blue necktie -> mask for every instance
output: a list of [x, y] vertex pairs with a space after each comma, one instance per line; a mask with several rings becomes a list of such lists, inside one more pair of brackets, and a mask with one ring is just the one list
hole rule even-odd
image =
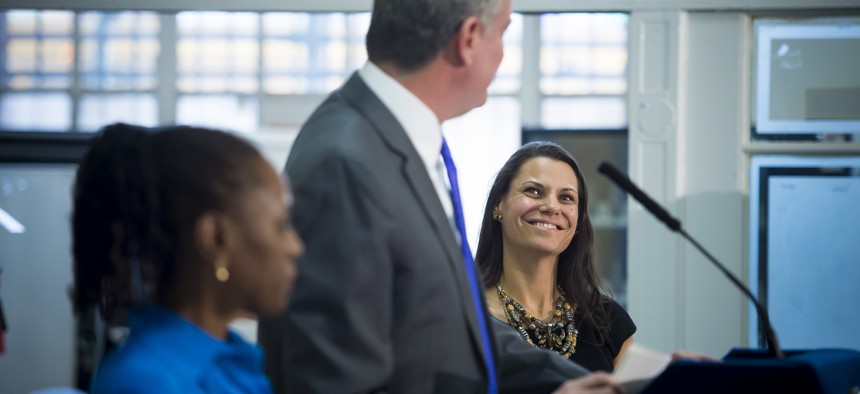
[[488, 373], [488, 394], [497, 394], [497, 384], [489, 331], [482, 302], [481, 293], [482, 288], [477, 276], [473, 259], [467, 239], [464, 219], [458, 184], [456, 168], [450, 153], [447, 143], [443, 137], [441, 152], [451, 188], [451, 195], [457, 229], [460, 233], [461, 249], [465, 262], [465, 266], [471, 289], [471, 293], [481, 335], [484, 352], [484, 357]]

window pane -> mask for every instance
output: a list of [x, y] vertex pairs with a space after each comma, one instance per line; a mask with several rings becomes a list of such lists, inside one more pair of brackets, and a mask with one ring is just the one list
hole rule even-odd
[[312, 14], [304, 13], [264, 13], [263, 18], [263, 66], [264, 88], [267, 93], [278, 94], [291, 94], [326, 93], [340, 85], [351, 73], [366, 61], [364, 38], [369, 21], [369, 13], [346, 14], [340, 13]]
[[612, 129], [625, 128], [627, 123], [626, 114], [626, 105], [624, 97], [593, 97], [548, 98], [542, 99], [542, 125], [547, 128], [596, 129], [607, 128]]
[[627, 84], [626, 77], [622, 76], [604, 78], [594, 77], [583, 77], [567, 76], [565, 77], [543, 78], [540, 83], [541, 90], [544, 94], [561, 95], [621, 95], [626, 93], [627, 89]]
[[71, 98], [65, 93], [28, 93], [8, 93], [0, 96], [0, 128], [14, 130], [37, 131], [67, 131], [71, 125]]
[[543, 42], [615, 45], [626, 45], [627, 39], [627, 24], [628, 18], [627, 14], [609, 13], [566, 13], [562, 14], [545, 14], [541, 16], [541, 37]]
[[523, 25], [523, 18], [521, 14], [515, 13], [511, 15], [511, 23], [505, 33], [504, 38], [504, 56], [494, 80], [489, 89], [490, 94], [513, 94], [518, 92], [520, 87], [523, 59], [522, 43]]
[[157, 60], [160, 50], [158, 35], [160, 27], [157, 14], [150, 12], [120, 12], [116, 13], [86, 12], [79, 17], [81, 33], [80, 68], [82, 85], [89, 90], [150, 90], [155, 88], [157, 83]]
[[9, 35], [32, 35], [36, 33], [37, 29], [37, 21], [39, 12], [31, 10], [13, 10], [5, 12], [6, 24], [6, 30]]
[[38, 41], [30, 38], [23, 38], [19, 39], [9, 39], [7, 43], [7, 60], [6, 67], [8, 72], [31, 72], [35, 71], [37, 63], [37, 55]]
[[549, 128], [625, 128], [627, 123], [625, 98], [627, 91], [627, 80], [626, 71], [628, 58], [627, 37], [628, 15], [609, 13], [566, 13], [541, 15], [541, 36], [539, 89], [542, 95], [551, 96], [543, 99], [541, 112], [542, 126]]
[[5, 43], [5, 61], [2, 65], [0, 86], [15, 90], [46, 88], [60, 89], [69, 87], [71, 82], [71, 73], [74, 64], [73, 33], [73, 13], [62, 11], [34, 11], [14, 10], [3, 13], [5, 29], [0, 30], [0, 41]]
[[521, 126], [520, 113], [521, 107], [518, 99], [511, 97], [496, 97], [490, 96], [486, 104], [460, 117], [445, 122], [443, 126], [444, 133], [449, 144], [455, 161], [458, 165], [458, 174], [462, 197], [467, 234], [471, 244], [476, 246], [480, 224], [486, 198], [495, 175], [509, 157], [520, 145]]
[[73, 31], [73, 13], [65, 11], [41, 11], [39, 14], [39, 21], [40, 25], [39, 30], [47, 36], [70, 36]]
[[541, 16], [541, 91], [545, 94], [623, 94], [626, 90], [627, 38], [627, 14], [547, 14]]
[[258, 129], [259, 105], [256, 97], [246, 97], [234, 95], [184, 95], [179, 97], [177, 105], [177, 123], [210, 127], [218, 129], [245, 132], [253, 132]]
[[82, 131], [95, 131], [108, 124], [122, 122], [146, 126], [156, 126], [158, 122], [157, 102], [154, 96], [147, 94], [88, 94], [81, 98], [78, 127]]
[[79, 19], [80, 24], [79, 29], [81, 35], [90, 36], [104, 35], [113, 37], [116, 36], [122, 36], [127, 37], [139, 35], [150, 36], [155, 36], [159, 33], [160, 29], [159, 17], [157, 13], [151, 12], [136, 12], [129, 11], [125, 12], [85, 12], [80, 14]]
[[259, 13], [195, 12], [182, 12], [177, 14], [177, 27], [179, 35], [177, 42], [177, 88], [184, 92], [230, 92], [253, 93], [258, 90], [258, 80], [260, 48], [259, 43]]

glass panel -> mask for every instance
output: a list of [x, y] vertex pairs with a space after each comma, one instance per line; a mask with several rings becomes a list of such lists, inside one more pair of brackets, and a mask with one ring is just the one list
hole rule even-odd
[[177, 124], [183, 124], [203, 126], [225, 130], [247, 132], [253, 132], [258, 129], [259, 105], [257, 98], [232, 95], [184, 95], [179, 97], [177, 105]]
[[618, 129], [625, 128], [627, 124], [625, 97], [593, 97], [558, 97], [546, 98], [542, 100], [542, 108], [541, 121], [543, 126], [547, 128], [572, 129]]
[[259, 16], [257, 13], [243, 12], [220, 12], [212, 11], [210, 12], [182, 12], [177, 14], [177, 28], [180, 36], [198, 35], [203, 36], [256, 36], [259, 24]]
[[39, 11], [40, 28], [41, 32], [47, 36], [68, 36], [72, 35], [74, 26], [73, 13], [66, 11]]
[[268, 73], [274, 74], [278, 72], [292, 71], [297, 72], [303, 72], [307, 70], [309, 62], [309, 50], [308, 45], [304, 43], [275, 40], [266, 40], [264, 43], [264, 53], [265, 59], [264, 70]]
[[455, 161], [458, 165], [458, 173], [468, 237], [473, 249], [477, 246], [481, 218], [488, 193], [495, 175], [509, 157], [520, 145], [520, 116], [521, 106], [518, 98], [490, 96], [486, 104], [460, 117], [444, 122], [443, 130]]
[[157, 13], [151, 12], [136, 12], [129, 11], [125, 12], [108, 13], [100, 12], [85, 12], [80, 14], [79, 19], [80, 26], [79, 27], [80, 34], [86, 36], [96, 36], [101, 35], [112, 36], [124, 36], [126, 37], [139, 35], [150, 36], [154, 36], [158, 34], [160, 29], [159, 17]]
[[41, 54], [42, 61], [40, 70], [49, 73], [67, 73], [72, 70], [74, 54], [72, 41], [67, 38], [63, 39], [44, 39], [41, 46]]
[[35, 71], [37, 63], [37, 56], [38, 40], [26, 38], [16, 39], [12, 38], [7, 41], [7, 50], [6, 67], [9, 72], [31, 72]]
[[255, 93], [258, 89], [258, 79], [260, 50], [259, 41], [259, 14], [253, 13], [201, 12], [182, 12], [177, 14], [177, 27], [179, 35], [177, 42], [177, 88], [184, 92], [226, 92]]
[[117, 13], [85, 12], [79, 18], [81, 30], [80, 66], [81, 80], [84, 88], [92, 90], [150, 90], [155, 88], [157, 83], [157, 61], [160, 51], [159, 34], [160, 26], [157, 13], [147, 12], [121, 12]]
[[37, 27], [38, 11], [28, 10], [10, 10], [5, 13], [6, 23], [6, 30], [9, 35], [32, 35], [36, 33]]
[[5, 30], [0, 31], [0, 41], [5, 43], [5, 52], [3, 68], [0, 72], [2, 86], [15, 90], [46, 88], [60, 89], [69, 87], [74, 63], [74, 54], [72, 34], [73, 30], [73, 13], [62, 11], [36, 11], [14, 10], [3, 13]]
[[489, 87], [490, 94], [513, 94], [518, 92], [520, 87], [523, 59], [522, 43], [523, 27], [523, 15], [515, 13], [511, 15], [511, 23], [506, 31], [503, 39], [504, 43], [504, 56], [494, 80]]
[[626, 77], [622, 76], [609, 78], [589, 77], [566, 77], [546, 78], [542, 79], [540, 83], [541, 91], [546, 94], [563, 95], [621, 95], [626, 93], [627, 89]]
[[627, 26], [628, 16], [624, 14], [546, 14], [541, 16], [541, 53], [540, 61], [541, 77], [540, 84], [541, 92], [545, 94], [573, 95], [594, 94], [598, 95], [607, 94], [617, 95], [626, 93], [627, 38]]
[[71, 126], [71, 99], [67, 93], [43, 93], [27, 92], [25, 93], [9, 93], [0, 95], [0, 129], [35, 131], [67, 131]]
[[367, 59], [365, 43], [365, 38], [370, 22], [370, 13], [356, 13], [347, 15], [347, 28], [348, 32], [346, 38], [349, 47], [348, 54], [348, 59], [347, 70], [354, 70], [363, 66]]
[[327, 93], [341, 84], [351, 72], [360, 67], [366, 60], [366, 51], [364, 45], [364, 38], [369, 21], [369, 13], [348, 14], [336, 13], [318, 14], [296, 13], [264, 13], [263, 18], [263, 56], [264, 88], [267, 93], [276, 94], [290, 94]]
[[148, 94], [89, 94], [82, 97], [79, 110], [78, 129], [82, 131], [96, 131], [102, 127], [112, 123], [121, 122], [146, 126], [155, 126], [159, 123], [156, 98]]
[[627, 39], [627, 24], [628, 18], [627, 14], [604, 13], [566, 13], [564, 14], [542, 14], [541, 19], [541, 37], [543, 42], [577, 44], [597, 44], [626, 45]]

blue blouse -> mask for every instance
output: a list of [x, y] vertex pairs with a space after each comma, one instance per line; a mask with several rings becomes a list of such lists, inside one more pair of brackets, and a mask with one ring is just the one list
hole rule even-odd
[[126, 341], [107, 355], [102, 361], [96, 373], [92, 388], [94, 393], [272, 393], [272, 388], [262, 369], [262, 353], [259, 348], [245, 341], [231, 330], [226, 341], [216, 339], [170, 310], [156, 306], [147, 306], [135, 311], [130, 317], [130, 334]]

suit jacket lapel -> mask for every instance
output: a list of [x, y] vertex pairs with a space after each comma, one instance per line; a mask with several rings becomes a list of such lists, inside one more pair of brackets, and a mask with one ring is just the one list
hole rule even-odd
[[405, 180], [409, 185], [414, 197], [419, 201], [423, 211], [432, 224], [433, 231], [446, 253], [449, 266], [454, 271], [468, 324], [475, 344], [482, 351], [482, 343], [471, 296], [468, 290], [470, 285], [464, 273], [464, 265], [460, 249], [449, 222], [425, 167], [420, 157], [400, 124], [393, 115], [367, 86], [356, 72], [345, 84], [340, 91], [345, 100], [364, 114], [367, 119], [386, 142], [391, 150], [398, 153], [403, 159], [402, 169]]

